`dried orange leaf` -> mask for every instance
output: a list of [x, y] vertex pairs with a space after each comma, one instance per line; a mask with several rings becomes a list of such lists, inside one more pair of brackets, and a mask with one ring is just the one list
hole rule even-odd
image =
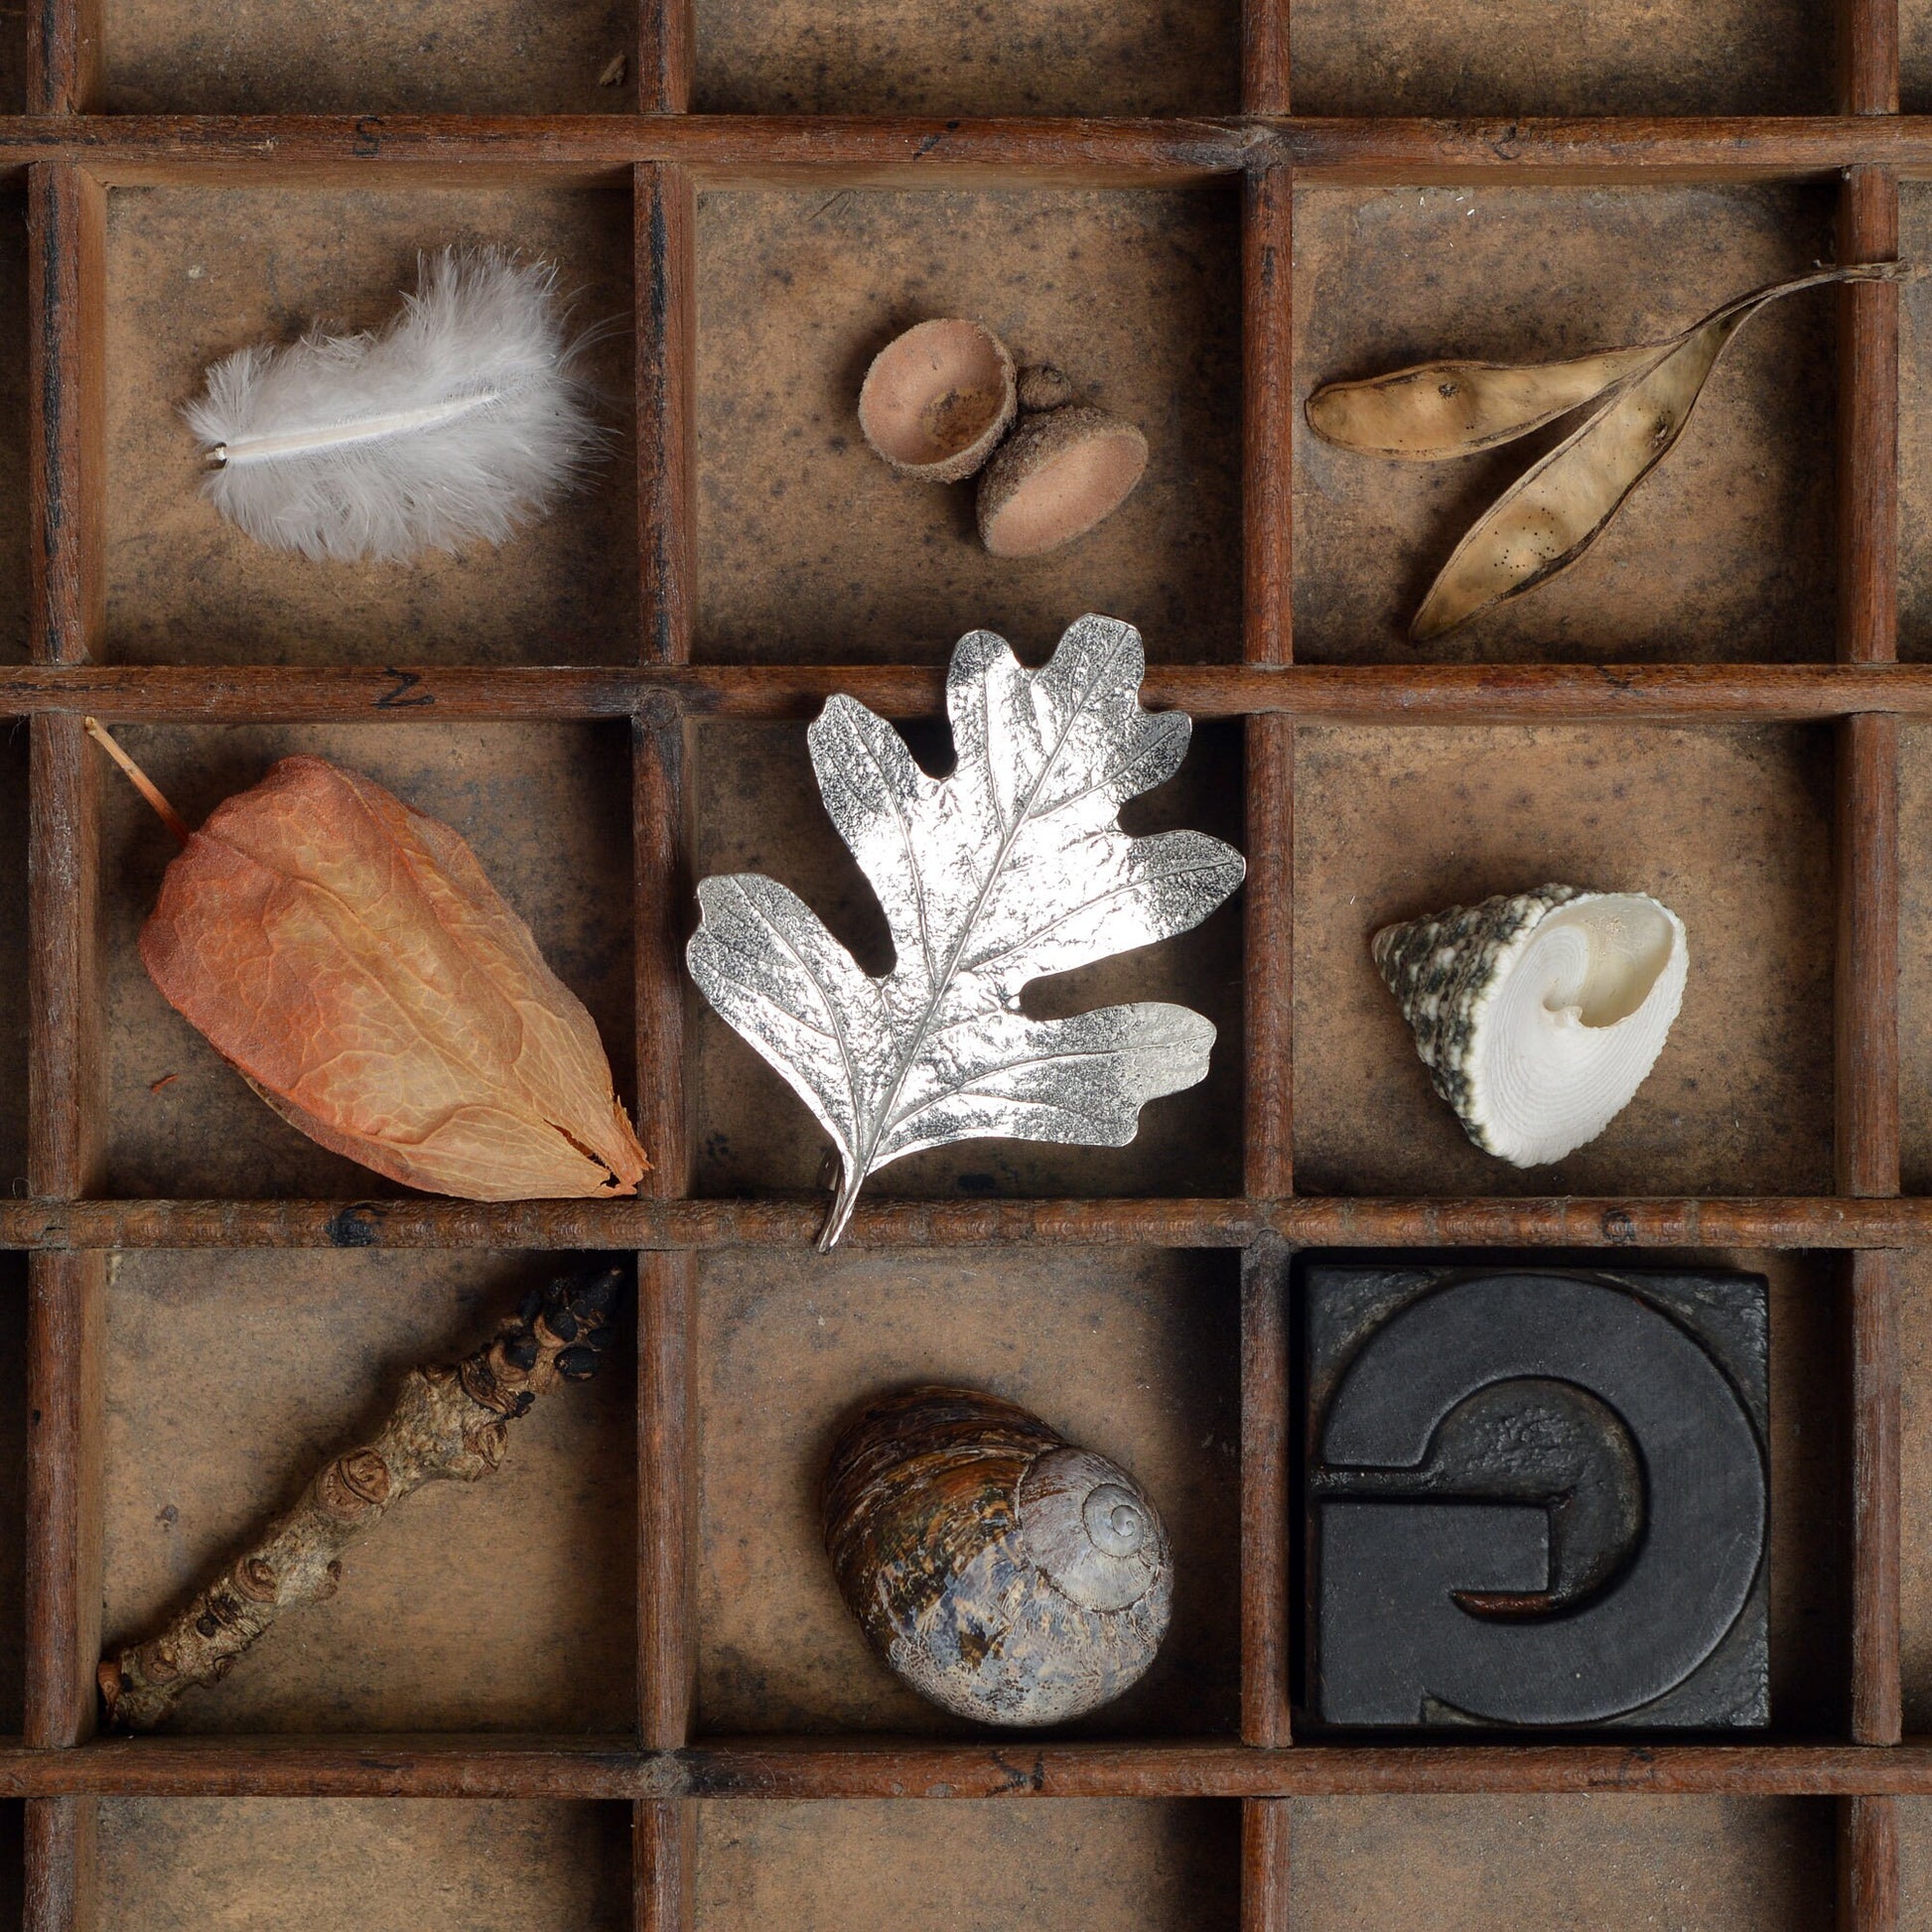
[[631, 1194], [648, 1165], [615, 1096], [609, 1063], [589, 1013], [546, 966], [528, 929], [491, 887], [463, 838], [364, 777], [309, 756], [281, 760], [259, 785], [222, 803], [170, 866], [139, 947], [155, 984], [282, 1116], [321, 1144], [415, 1188], [482, 1200]]
[[1630, 493], [1675, 445], [1722, 351], [1751, 315], [1776, 298], [1829, 282], [1903, 279], [1910, 272], [1902, 263], [1884, 263], [1826, 270], [1754, 292], [1724, 306], [1664, 347], [1650, 367], [1614, 388], [1577, 430], [1530, 468], [1463, 537], [1428, 594], [1410, 629], [1412, 642], [1437, 638], [1496, 604], [1547, 580], [1575, 561], [1607, 526]]
[[1416, 461], [1446, 461], [1494, 447], [1530, 432], [1579, 407], [1671, 351], [1671, 343], [1612, 349], [1569, 361], [1528, 365], [1445, 360], [1409, 367], [1370, 379], [1326, 385], [1311, 396], [1305, 410], [1311, 427], [1322, 440], [1360, 453]]

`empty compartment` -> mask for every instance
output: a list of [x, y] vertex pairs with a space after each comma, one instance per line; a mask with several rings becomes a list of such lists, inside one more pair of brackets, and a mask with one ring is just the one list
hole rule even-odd
[[[1842, 1256], [1828, 1253], [1749, 1250], [1644, 1250], [1607, 1251], [1404, 1251], [1370, 1257], [1333, 1251], [1319, 1259], [1343, 1266], [1365, 1259], [1402, 1265], [1428, 1264], [1639, 1275], [1646, 1270], [1742, 1272], [1765, 1278], [1768, 1304], [1768, 1515], [1764, 1562], [1770, 1724], [1767, 1728], [1717, 1728], [1711, 1734], [1734, 1743], [1842, 1735], [1850, 1701], [1844, 1610], [1847, 1592], [1843, 1548], [1845, 1402], [1840, 1344], [1840, 1302], [1848, 1277]], [[1486, 1734], [1518, 1745], [1548, 1740], [1549, 1730], [1528, 1727]], [[1294, 1650], [1300, 1672], [1307, 1654], [1307, 1610], [1298, 1602]], [[1595, 1732], [1606, 1739], [1644, 1734], [1639, 1721]], [[1305, 1430], [1308, 1390], [1298, 1386], [1299, 1430]], [[1453, 1743], [1453, 1729], [1437, 1728], [1416, 1735]], [[1401, 1732], [1337, 1732], [1400, 1741]], [[1311, 1713], [1298, 1720], [1311, 1734], [1320, 1730]], [[1686, 1738], [1683, 1729], [1653, 1733], [1661, 1741]]]
[[[29, 652], [31, 586], [29, 456], [30, 449], [28, 256], [25, 193], [17, 186], [0, 188], [0, 662], [24, 660]], [[7, 36], [0, 32], [0, 112], [7, 112]]]
[[[1802, 1194], [1832, 1187], [1833, 979], [1832, 746], [1824, 728], [1639, 729], [1610, 727], [1344, 728], [1300, 731], [1296, 777], [1295, 1137], [1298, 1186], [1306, 1192], [1398, 1195], [1524, 1194]], [[1654, 896], [1685, 923], [1689, 974], [1681, 1010], [1651, 1073], [1601, 1135], [1555, 1164], [1523, 1169], [1477, 1149], [1432, 1085], [1410, 1030], [1370, 956], [1371, 937], [1382, 926], [1550, 883]]]
[[[115, 734], [191, 825], [200, 825], [219, 802], [258, 783], [279, 759], [299, 753], [320, 756], [382, 784], [406, 804], [451, 826], [468, 842], [488, 881], [529, 928], [552, 971], [589, 1010], [605, 1045], [621, 1103], [633, 1105], [630, 790], [627, 736], [621, 726], [512, 724], [440, 727], [412, 724], [372, 726], [177, 728], [128, 726]], [[178, 847], [149, 807], [102, 759], [97, 780], [101, 793], [100, 969], [105, 1045], [104, 1186], [111, 1193], [184, 1197], [362, 1197], [407, 1191], [368, 1169], [326, 1149], [275, 1115], [156, 988], [139, 955], [139, 937]]]
[[[631, 369], [631, 201], [627, 191], [522, 186], [461, 191], [374, 192], [337, 188], [122, 188], [110, 193], [107, 223], [106, 423], [107, 656], [131, 662], [632, 662], [638, 639]], [[207, 368], [249, 345], [281, 346], [319, 321], [335, 334], [383, 328], [417, 284], [419, 256], [449, 247], [498, 246], [555, 264], [576, 327], [605, 329], [585, 362], [612, 445], [582, 486], [498, 548], [482, 543], [397, 564], [318, 560], [265, 546], [222, 517], [202, 493], [205, 460], [180, 410], [203, 391]]]
[[[28, 1259], [23, 1253], [0, 1254], [0, 1414], [9, 1420], [0, 1430], [0, 1735], [20, 1732], [23, 1726], [25, 1676], [26, 1468], [27, 1440], [27, 1301]], [[0, 1924], [18, 1923], [18, 1848], [20, 1825], [17, 1805], [0, 1809]], [[16, 1888], [13, 1915], [6, 1911], [9, 1886]]]
[[1926, 1486], [1932, 1474], [1932, 1256], [1908, 1252], [1893, 1259], [1899, 1285], [1899, 1336], [1902, 1368], [1900, 1440], [1901, 1469], [1901, 1683], [1905, 1730], [1920, 1734], [1932, 1728], [1932, 1497]]
[[1924, 113], [1932, 102], [1932, 0], [1899, 0], [1898, 11], [1899, 59], [1899, 97], [1901, 110], [1909, 114]]
[[1148, 1673], [1120, 1697], [1071, 1726], [1077, 1733], [1133, 1736], [1233, 1730], [1239, 1704], [1239, 1357], [1236, 1260], [1220, 1254], [1014, 1247], [952, 1254], [743, 1250], [709, 1256], [702, 1265], [698, 1324], [699, 1486], [697, 1726], [703, 1733], [841, 1730], [970, 1734], [977, 1728], [913, 1693], [876, 1657], [842, 1599], [821, 1538], [819, 1493], [824, 1464], [842, 1422], [859, 1404], [894, 1388], [940, 1383], [982, 1389], [1028, 1408], [1070, 1443], [1114, 1459], [1143, 1484], [1162, 1514], [1173, 1549], [1173, 1620]]
[[22, 1923], [25, 1898], [24, 1873], [24, 1842], [25, 1804], [19, 1800], [0, 1801], [0, 1922], [10, 1926]]
[[[1913, 281], [1899, 290], [1898, 464], [1899, 515], [1898, 655], [1907, 660], [1932, 659], [1932, 287]], [[1899, 186], [1899, 258], [1923, 262], [1932, 246], [1932, 184], [1905, 182]], [[1927, 52], [1932, 55], [1932, 8], [1919, 16], [1927, 24]]]
[[27, 1191], [29, 1098], [28, 1093], [29, 977], [28, 881], [30, 730], [26, 719], [10, 719], [0, 725], [0, 901], [15, 909], [14, 915], [0, 922], [0, 1184], [16, 1195]]
[[1932, 1912], [1932, 1799], [1913, 1797], [1894, 1800], [1899, 1856], [1898, 1922], [1905, 1926], [1924, 1922]]
[[98, 1804], [95, 1912], [101, 1932], [183, 1932], [222, 1924], [274, 1927], [280, 1932], [327, 1932], [350, 1924], [362, 1932], [570, 1932], [628, 1924], [631, 1898], [630, 1806], [620, 1803], [302, 1798], [104, 1798]]
[[[1241, 932], [1238, 897], [1178, 937], [1034, 982], [1022, 996], [1025, 1013], [1042, 1021], [1140, 1000], [1176, 1002], [1208, 1016], [1218, 1030], [1204, 1082], [1144, 1104], [1135, 1141], [1123, 1148], [1086, 1148], [1021, 1140], [974, 1139], [904, 1158], [879, 1171], [866, 1184], [870, 1194], [1185, 1195], [1237, 1192], [1240, 1184]], [[810, 764], [804, 728], [795, 725], [715, 723], [697, 729], [695, 875], [765, 873], [797, 893], [870, 975], [894, 970], [893, 945], [875, 894], [825, 813]], [[825, 1183], [832, 1145], [803, 1102], [755, 1048], [694, 993], [693, 1063], [697, 1192], [813, 1191]], [[1126, 804], [1121, 821], [1137, 836], [1185, 826], [1242, 844], [1241, 754], [1238, 726], [1198, 725], [1185, 760], [1173, 780]], [[949, 731], [935, 720], [903, 727], [924, 769], [945, 771], [952, 763]]]
[[1905, 724], [1899, 730], [1898, 797], [1899, 930], [1897, 977], [1901, 1186], [1909, 1193], [1932, 1192], [1932, 855], [1927, 849], [1923, 830], [1932, 820], [1932, 726]]
[[[614, 1316], [617, 1332], [595, 1377], [550, 1392], [510, 1426], [502, 1466], [479, 1482], [435, 1480], [403, 1499], [344, 1557], [340, 1589], [330, 1600], [287, 1611], [219, 1683], [186, 1692], [165, 1725], [181, 1731], [628, 1731], [634, 1723], [635, 1431], [631, 1294], [625, 1289]], [[333, 1456], [372, 1440], [412, 1366], [458, 1362], [485, 1344], [527, 1290], [596, 1263], [562, 1254], [148, 1251], [120, 1255], [108, 1290], [104, 1360], [104, 1644], [109, 1655], [148, 1637], [260, 1535]], [[265, 1837], [238, 1840], [266, 1867]]]
[[1834, 295], [1818, 289], [1771, 304], [1745, 325], [1712, 374], [1680, 439], [1586, 553], [1558, 575], [1420, 647], [1408, 642], [1409, 623], [1462, 536], [1541, 454], [1582, 423], [1581, 415], [1479, 455], [1447, 462], [1392, 461], [1330, 446], [1310, 430], [1303, 407], [1318, 387], [1448, 357], [1528, 364], [1671, 339], [1737, 295], [1806, 273], [1833, 253], [1831, 195], [1818, 187], [1302, 189], [1295, 198], [1295, 649], [1298, 660], [1331, 662], [1540, 660], [1825, 659], [1834, 651]]
[[[986, 625], [1040, 653], [1075, 617], [1092, 610], [1139, 624], [1154, 660], [1236, 660], [1241, 646], [1239, 222], [1237, 198], [1224, 191], [882, 192], [850, 189], [830, 194], [713, 193], [701, 198], [698, 242], [698, 655], [711, 660], [942, 661], [961, 633]], [[974, 520], [975, 483], [940, 484], [898, 478], [866, 446], [856, 415], [860, 386], [876, 352], [911, 325], [944, 316], [980, 320], [1003, 340], [1018, 363], [1053, 362], [1085, 398], [1141, 427], [1151, 450], [1140, 485], [1108, 519], [1062, 548], [1034, 559], [996, 559], [981, 547]]]
[[1240, 9], [1234, 0], [1185, 0], [1161, 8], [1116, 6], [1105, 0], [1052, 0], [1044, 6], [1002, 0], [977, 8], [922, 8], [913, 0], [866, 0], [831, 17], [801, 0], [697, 0], [694, 108], [707, 113], [1027, 114], [1139, 115], [1234, 113], [1239, 107]]
[[1205, 1800], [1069, 1800], [1037, 1805], [964, 1800], [945, 1803], [721, 1801], [698, 1808], [697, 1925], [704, 1932], [752, 1932], [778, 1923], [792, 1932], [956, 1932], [959, 1927], [1025, 1926], [1045, 1932], [1230, 1932], [1240, 1922], [1240, 1806]]
[[1445, 7], [1419, 8], [1398, 0], [1292, 0], [1292, 97], [1298, 114], [1472, 116], [1748, 114], [1826, 114], [1834, 110], [1832, 11], [1801, 0], [1610, 0], [1586, 15], [1521, 0], [1452, 0]]
[[[117, 113], [258, 114], [427, 112], [497, 114], [634, 112], [637, 14], [616, 0], [415, 0], [403, 8], [362, 0], [328, 7], [311, 0], [204, 9], [187, 0], [105, 0], [100, 35], [105, 106]], [[371, 118], [363, 133], [370, 153], [379, 151], [381, 123]]]
[[1835, 1876], [1833, 1807], [1813, 1798], [1566, 1796], [1329, 1798], [1295, 1801], [1292, 1812], [1291, 1898], [1295, 1926], [1312, 1932], [1479, 1932], [1502, 1923], [1516, 1932], [1621, 1932], [1636, 1926], [1717, 1932], [1809, 1932], [1832, 1921]]

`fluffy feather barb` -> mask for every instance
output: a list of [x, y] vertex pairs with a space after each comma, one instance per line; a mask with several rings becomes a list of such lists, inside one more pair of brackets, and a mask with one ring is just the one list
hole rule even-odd
[[580, 478], [602, 443], [579, 367], [585, 340], [568, 341], [553, 265], [519, 262], [497, 251], [445, 251], [421, 261], [417, 293], [404, 296], [402, 312], [380, 333], [333, 338], [316, 329], [286, 348], [245, 347], [209, 369], [206, 393], [184, 412], [214, 463], [204, 489], [223, 515], [269, 546], [317, 558], [397, 560], [479, 539], [497, 544], [543, 513]]

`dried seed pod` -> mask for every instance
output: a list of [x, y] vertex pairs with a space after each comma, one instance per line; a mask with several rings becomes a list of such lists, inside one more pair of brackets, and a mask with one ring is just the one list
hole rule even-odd
[[1044, 554], [1080, 536], [1110, 514], [1137, 486], [1148, 461], [1148, 442], [1139, 428], [1126, 419], [1073, 400], [1073, 388], [1059, 370], [1043, 364], [1022, 372], [1019, 394], [1026, 414], [980, 478], [977, 502], [978, 529], [986, 549], [996, 556], [1019, 558]]
[[1037, 1725], [1071, 1720], [1119, 1696], [1149, 1668], [1167, 1627], [1172, 1605], [1172, 1566], [1166, 1532], [1150, 1498], [1130, 1474], [1095, 1453], [1070, 1446], [1036, 1417], [994, 1396], [961, 1388], [923, 1387], [883, 1397], [867, 1405], [844, 1430], [831, 1455], [822, 1496], [826, 1543], [844, 1598], [882, 1658], [914, 1690], [953, 1713], [993, 1725]]
[[1445, 461], [1492, 448], [1530, 432], [1579, 407], [1665, 354], [1669, 345], [1640, 345], [1560, 362], [1524, 365], [1439, 360], [1364, 380], [1325, 385], [1309, 398], [1305, 412], [1311, 428], [1326, 442], [1364, 454], [1415, 461]]
[[924, 322], [895, 339], [872, 361], [862, 387], [857, 410], [868, 445], [899, 475], [925, 481], [948, 483], [971, 477], [985, 464], [1013, 419], [1018, 402], [1013, 357], [999, 338], [977, 321], [943, 319]]
[[1591, 893], [1561, 884], [1383, 928], [1371, 942], [1375, 962], [1414, 1032], [1418, 1053], [1475, 1145], [1522, 1168], [1553, 1162], [1594, 1139], [1629, 1101], [1654, 1065], [1681, 1005], [1688, 964], [1686, 932], [1676, 913], [1647, 896]]
[[1628, 496], [1676, 445], [1719, 358], [1746, 322], [1773, 300], [1833, 282], [1903, 280], [1911, 271], [1893, 262], [1829, 269], [1753, 292], [1722, 307], [1670, 343], [1651, 347], [1651, 360], [1612, 385], [1575, 431], [1529, 469], [1465, 534], [1433, 584], [1410, 628], [1411, 642], [1424, 643], [1446, 634], [1501, 601], [1521, 594], [1566, 569], [1606, 529]]

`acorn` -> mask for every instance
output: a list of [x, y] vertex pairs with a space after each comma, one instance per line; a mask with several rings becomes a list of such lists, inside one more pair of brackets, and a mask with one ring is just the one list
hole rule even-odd
[[941, 319], [922, 323], [895, 339], [872, 360], [859, 399], [859, 421], [868, 445], [900, 476], [949, 483], [971, 477], [985, 464], [1014, 418], [1017, 405], [1016, 369], [1008, 348], [994, 333], [975, 320]]
[[996, 556], [1018, 558], [1040, 555], [1060, 547], [1094, 527], [1122, 503], [1139, 483], [1148, 462], [1147, 438], [1133, 422], [1074, 399], [1073, 386], [1058, 369], [1043, 364], [1024, 371], [1018, 384], [1022, 419], [980, 477], [977, 503], [978, 528], [985, 548]]
[[872, 1400], [844, 1427], [828, 1462], [822, 1496], [825, 1542], [844, 1600], [885, 1662], [917, 1693], [960, 1717], [1003, 1725], [1039, 1725], [1070, 1721], [1118, 1697], [1146, 1673], [1172, 1615], [1173, 1571], [1169, 1543], [1158, 1510], [1134, 1477], [1106, 1458], [1068, 1444], [1040, 1419], [993, 1395], [957, 1387], [920, 1387]]

